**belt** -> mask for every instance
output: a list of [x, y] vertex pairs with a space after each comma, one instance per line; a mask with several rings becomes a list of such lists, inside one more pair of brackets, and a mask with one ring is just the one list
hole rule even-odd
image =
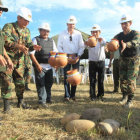
[[75, 53], [73, 54], [67, 54], [67, 57], [75, 57], [79, 54]]

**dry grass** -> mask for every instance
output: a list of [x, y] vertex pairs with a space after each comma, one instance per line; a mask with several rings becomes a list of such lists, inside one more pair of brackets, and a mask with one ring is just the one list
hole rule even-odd
[[[140, 94], [137, 94], [140, 92], [140, 88], [137, 88], [134, 107], [130, 110], [124, 108], [120, 105], [118, 103], [121, 97], [120, 93], [113, 95], [108, 92], [113, 90], [112, 84], [105, 84], [105, 96], [106, 100], [104, 103], [98, 102], [91, 102], [89, 99], [89, 85], [79, 85], [77, 89], [76, 97], [78, 98], [76, 102], [71, 101], [70, 103], [64, 103], [63, 100], [64, 92], [64, 88], [62, 84], [58, 85], [54, 84], [52, 90], [52, 98], [55, 103], [51, 104], [47, 110], [41, 109], [38, 108], [37, 97], [36, 89], [34, 84], [30, 84], [31, 92], [25, 92], [25, 99], [28, 103], [32, 105], [33, 109], [28, 110], [24, 110], [16, 108], [16, 103], [17, 101], [14, 90], [13, 92], [12, 107], [12, 114], [6, 114], [0, 113], [1, 120], [0, 123], [0, 140], [139, 140], [140, 138]], [[101, 119], [111, 118], [116, 120], [121, 123], [121, 128], [119, 132], [111, 136], [103, 136], [98, 133], [95, 129], [84, 133], [76, 134], [71, 134], [66, 132], [64, 128], [60, 123], [60, 119], [67, 113], [76, 113], [81, 114], [85, 109], [94, 107], [98, 107], [104, 110], [104, 114]], [[128, 115], [132, 110], [132, 114], [129, 119], [129, 125], [127, 122]], [[0, 100], [0, 111], [1, 113], [3, 108], [2, 104], [2, 100]]]

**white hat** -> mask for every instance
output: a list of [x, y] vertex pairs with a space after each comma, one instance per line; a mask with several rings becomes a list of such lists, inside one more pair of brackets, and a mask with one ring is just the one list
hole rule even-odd
[[92, 31], [101, 31], [101, 29], [99, 25], [95, 24], [94, 24], [91, 30]]
[[77, 22], [76, 17], [74, 16], [70, 16], [67, 22], [67, 24], [76, 24]]
[[51, 30], [49, 24], [47, 23], [42, 23], [39, 27], [38, 29], [42, 29], [50, 31]]
[[21, 7], [17, 13], [18, 15], [29, 21], [32, 21], [32, 15], [31, 11], [27, 8], [26, 7], [22, 7], [22, 9]]
[[123, 15], [120, 22], [121, 23], [127, 22], [132, 20], [131, 16], [129, 15]]
[[0, 0], [0, 8], [5, 12], [9, 11], [8, 10], [8, 8], [4, 6], [3, 5], [2, 1]]

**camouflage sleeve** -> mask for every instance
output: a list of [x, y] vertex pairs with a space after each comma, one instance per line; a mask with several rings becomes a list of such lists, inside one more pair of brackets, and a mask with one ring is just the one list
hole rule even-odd
[[31, 39], [31, 35], [29, 29], [27, 29], [27, 34], [26, 38], [27, 36], [26, 41], [26, 47], [28, 47], [30, 51], [31, 51], [35, 50], [33, 48], [33, 44]]
[[134, 48], [132, 47], [136, 48], [140, 46], [140, 32], [136, 31], [134, 32], [134, 36], [132, 40], [126, 43], [128, 48]]
[[5, 40], [5, 46], [12, 47], [14, 47], [17, 42], [18, 38], [12, 34], [13, 27], [12, 24], [5, 24], [2, 30], [3, 30], [3, 32]]

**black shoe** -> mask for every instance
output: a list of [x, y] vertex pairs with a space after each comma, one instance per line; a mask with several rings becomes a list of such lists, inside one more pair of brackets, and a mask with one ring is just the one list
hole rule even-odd
[[27, 109], [31, 108], [31, 106], [27, 104], [22, 100], [24, 99], [18, 99], [17, 107], [20, 108]]
[[39, 106], [39, 108], [47, 109], [48, 107], [48, 105], [44, 103], [40, 103]]
[[98, 96], [97, 99], [99, 101], [104, 102], [104, 100], [103, 96]]
[[10, 101], [7, 99], [5, 99], [3, 100], [4, 104], [4, 108], [3, 113], [8, 114], [10, 113]]
[[74, 97], [69, 98], [72, 99], [74, 101], [76, 101], [76, 98]]
[[46, 100], [46, 103], [52, 104], [52, 101], [50, 100]]

